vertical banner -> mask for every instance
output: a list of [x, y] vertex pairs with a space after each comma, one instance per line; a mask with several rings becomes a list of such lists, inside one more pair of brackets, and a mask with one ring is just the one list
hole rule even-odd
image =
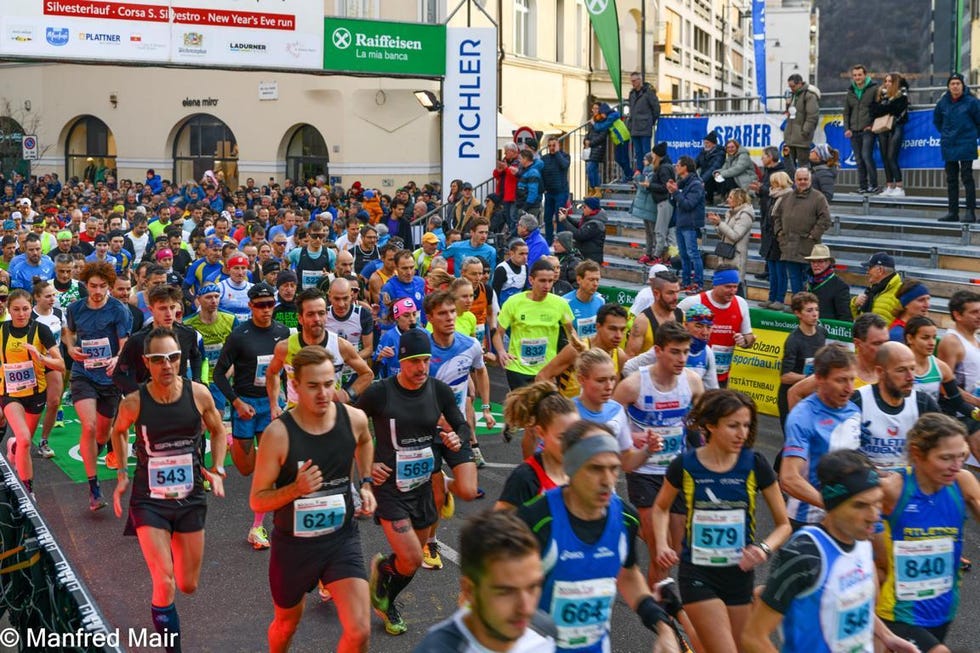
[[620, 41], [620, 34], [617, 10], [615, 0], [586, 0], [585, 4], [590, 16], [590, 20], [600, 48], [607, 64], [612, 83], [621, 104], [622, 102], [622, 88]]
[[447, 193], [452, 179], [462, 179], [475, 185], [489, 178], [494, 168], [496, 156], [497, 85], [496, 68], [496, 30], [492, 28], [448, 27], [446, 38], [446, 74], [443, 85], [442, 140], [442, 187]]
[[765, 0], [753, 0], [752, 7], [753, 38], [754, 42], [755, 73], [757, 88], [757, 94], [762, 99], [761, 104], [764, 111], [766, 107], [765, 99], [767, 91], [766, 66], [766, 31], [765, 8]]

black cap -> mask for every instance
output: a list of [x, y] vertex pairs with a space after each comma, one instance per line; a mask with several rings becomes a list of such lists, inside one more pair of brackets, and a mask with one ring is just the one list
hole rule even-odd
[[279, 261], [270, 260], [265, 262], [262, 267], [262, 271], [263, 275], [272, 273], [273, 272], [279, 272], [281, 268]]
[[884, 252], [878, 252], [871, 256], [869, 260], [861, 264], [866, 269], [877, 266], [881, 266], [892, 269], [895, 269], [895, 261], [893, 257]]
[[295, 272], [287, 269], [279, 272], [276, 281], [276, 288], [281, 287], [283, 284], [291, 282], [294, 283], [298, 283], [298, 278]]
[[659, 142], [652, 150], [653, 154], [657, 156], [662, 158], [666, 155], [668, 150], [668, 146], [666, 142]]
[[399, 353], [398, 357], [399, 361], [417, 357], [427, 356], [431, 356], [431, 342], [427, 332], [418, 328], [414, 328], [409, 330], [400, 336], [399, 345]]
[[472, 190], [473, 188], [472, 184], [469, 182], [464, 182], [462, 185], [462, 189], [465, 190]]
[[703, 140], [711, 142], [718, 145], [718, 137], [717, 132], [713, 131], [709, 131], [705, 136]]
[[253, 285], [248, 291], [247, 295], [250, 300], [265, 298], [275, 298], [275, 289], [267, 283], [262, 282]]
[[100, 234], [95, 237], [94, 242], [95, 244], [104, 243], [108, 244], [109, 240], [107, 236], [104, 234]]

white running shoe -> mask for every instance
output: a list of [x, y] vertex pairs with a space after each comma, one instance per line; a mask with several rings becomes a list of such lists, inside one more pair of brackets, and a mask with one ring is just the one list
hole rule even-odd
[[903, 188], [897, 186], [892, 189], [891, 197], [906, 197], [906, 194]]

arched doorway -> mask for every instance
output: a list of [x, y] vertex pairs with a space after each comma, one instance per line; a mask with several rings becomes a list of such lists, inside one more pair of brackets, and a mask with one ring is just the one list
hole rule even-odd
[[28, 162], [21, 158], [22, 152], [22, 146], [23, 128], [16, 120], [8, 116], [0, 116], [0, 170], [7, 179], [11, 179], [15, 171], [26, 177], [30, 168]]
[[238, 150], [237, 141], [233, 133], [225, 123], [216, 117], [208, 114], [198, 114], [187, 120], [179, 129], [174, 140], [173, 149], [173, 179], [175, 183], [182, 183], [192, 179], [199, 182], [208, 169], [223, 178], [226, 186], [233, 189], [238, 186]]
[[303, 184], [305, 180], [311, 179], [323, 174], [329, 181], [329, 153], [325, 142], [319, 130], [309, 124], [305, 124], [296, 129], [289, 141], [286, 152], [286, 175], [298, 185]]
[[88, 114], [77, 119], [68, 130], [65, 145], [65, 164], [66, 178], [76, 177], [83, 178], [94, 183], [105, 181], [107, 176], [116, 176], [116, 145], [114, 136], [108, 126], [101, 120]]

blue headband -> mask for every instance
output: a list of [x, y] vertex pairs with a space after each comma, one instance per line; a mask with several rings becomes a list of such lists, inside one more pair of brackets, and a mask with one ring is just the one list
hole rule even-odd
[[563, 455], [563, 465], [567, 475], [570, 479], [588, 459], [597, 454], [610, 452], [620, 455], [620, 448], [618, 442], [613, 436], [605, 434], [586, 437], [573, 444]]
[[198, 291], [196, 296], [202, 296], [209, 293], [221, 293], [221, 289], [217, 284], [213, 283], [209, 283], [202, 286]]
[[726, 269], [728, 270], [716, 271], [712, 278], [712, 285], [715, 286], [733, 284], [738, 284], [740, 281], [738, 270], [734, 269]]
[[916, 299], [923, 296], [931, 294], [928, 289], [924, 284], [917, 284], [905, 293], [898, 297], [903, 308]]

